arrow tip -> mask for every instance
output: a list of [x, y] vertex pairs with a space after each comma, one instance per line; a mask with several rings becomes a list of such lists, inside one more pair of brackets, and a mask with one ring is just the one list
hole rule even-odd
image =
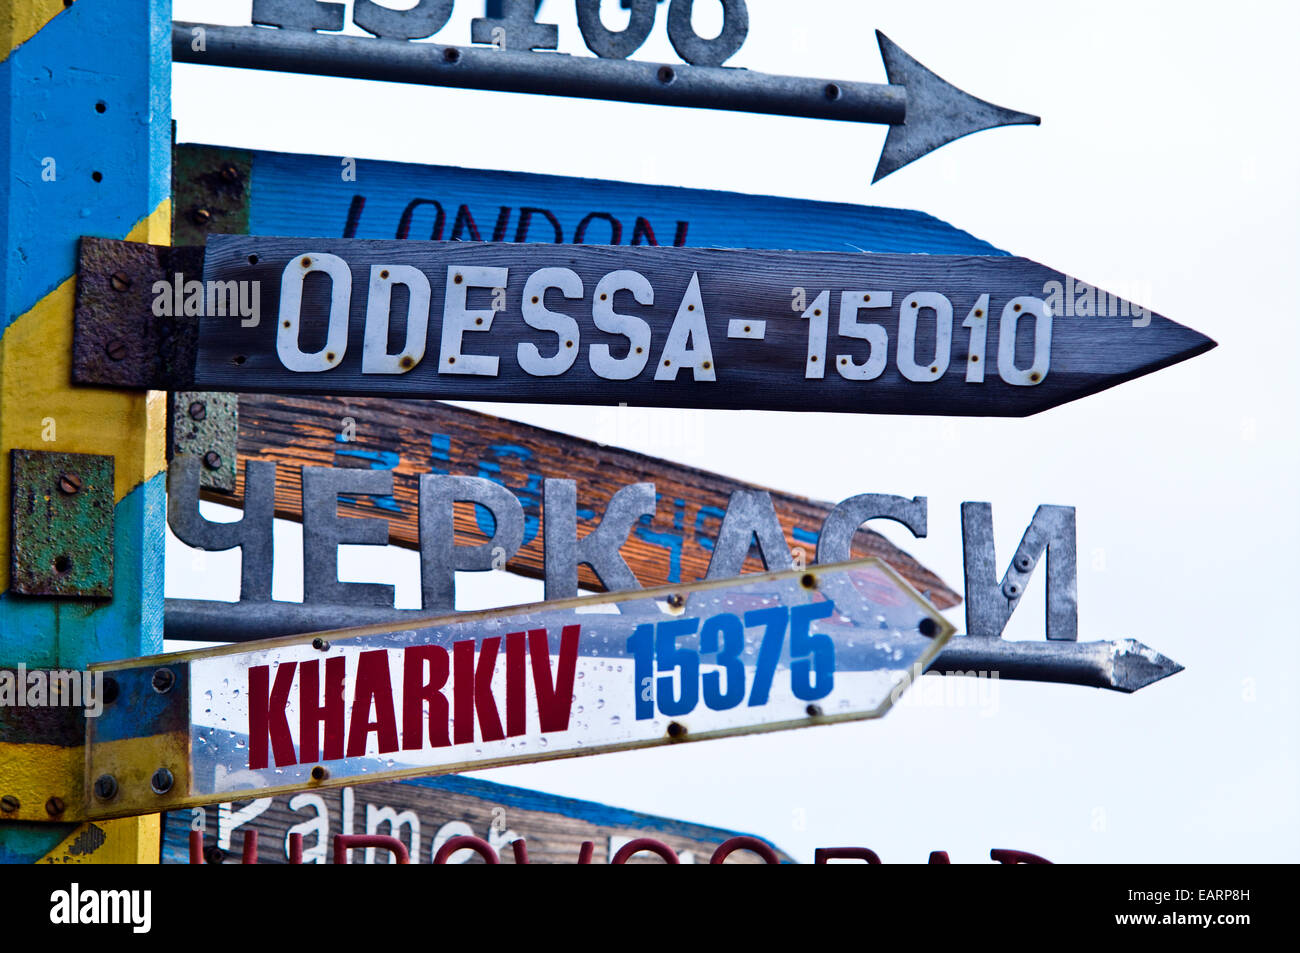
[[873, 179], [873, 184], [894, 171], [941, 146], [972, 133], [999, 126], [1017, 124], [1040, 125], [1040, 117], [1003, 108], [972, 96], [946, 82], [905, 52], [878, 29], [877, 37], [890, 85], [904, 86], [907, 96], [906, 118], [902, 124], [891, 125]]
[[1132, 639], [1123, 639], [1113, 643], [1111, 662], [1112, 687], [1122, 692], [1131, 693], [1183, 670], [1184, 666], [1140, 642]]

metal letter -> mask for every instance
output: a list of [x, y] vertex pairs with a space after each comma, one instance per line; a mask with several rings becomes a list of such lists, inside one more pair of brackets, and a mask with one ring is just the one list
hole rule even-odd
[[554, 24], [543, 24], [536, 21], [536, 9], [532, 0], [502, 0], [501, 16], [474, 18], [471, 22], [471, 42], [478, 44], [498, 44], [500, 50], [529, 51], [537, 49], [553, 50], [558, 48], [558, 26]]
[[637, 590], [642, 587], [619, 551], [635, 523], [643, 516], [653, 516], [657, 508], [654, 483], [639, 483], [626, 486], [614, 493], [599, 525], [581, 540], [577, 540], [576, 481], [550, 478], [544, 483], [543, 511], [544, 519], [543, 529], [545, 556], [545, 596], [547, 600], [572, 598], [578, 595], [578, 566], [583, 563], [591, 567], [607, 591]]
[[220, 551], [238, 547], [241, 551], [240, 601], [264, 602], [271, 600], [276, 463], [251, 459], [245, 462], [243, 516], [238, 522], [220, 523], [207, 520], [199, 513], [199, 488], [202, 466], [201, 457], [181, 453], [173, 458], [168, 468], [167, 483], [168, 522], [176, 537], [188, 545], [208, 551]]
[[851, 560], [851, 542], [859, 527], [869, 520], [880, 518], [889, 519], [904, 525], [917, 539], [927, 536], [927, 497], [916, 497], [911, 500], [896, 495], [867, 493], [854, 496], [839, 503], [825, 519], [818, 538], [816, 560], [820, 565]]
[[454, 0], [420, 0], [413, 8], [397, 10], [383, 6], [370, 0], [354, 0], [353, 21], [361, 28], [377, 36], [401, 40], [420, 39], [432, 36], [445, 26], [452, 14]]
[[963, 537], [967, 632], [969, 636], [996, 638], [1000, 637], [1044, 549], [1048, 555], [1046, 633], [1048, 640], [1075, 641], [1078, 634], [1075, 508], [1044, 504], [1038, 507], [999, 586], [996, 577], [996, 564], [990, 503], [966, 501], [961, 505]]
[[[419, 486], [419, 516], [422, 598], [424, 610], [453, 610], [455, 600], [455, 572], [459, 570], [479, 571], [492, 569], [494, 550], [503, 549], [507, 560], [517, 552], [523, 540], [524, 520], [522, 505], [516, 497], [500, 485], [484, 478], [463, 476], [421, 475]], [[457, 500], [483, 505], [492, 515], [496, 525], [489, 541], [476, 546], [456, 546], [454, 542], [454, 505]]]
[[672, 0], [668, 18], [668, 35], [673, 48], [685, 62], [698, 66], [720, 66], [741, 47], [746, 37], [748, 29], [748, 16], [745, 0], [721, 0], [724, 18], [721, 33], [713, 39], [704, 39], [696, 34], [691, 23], [693, 0]]
[[394, 587], [388, 584], [345, 582], [338, 581], [338, 545], [342, 543], [388, 545], [389, 526], [386, 520], [375, 518], [340, 518], [337, 513], [338, 494], [343, 493], [386, 495], [393, 492], [392, 472], [388, 470], [368, 470], [326, 467], [302, 467], [304, 602], [345, 603], [392, 607], [394, 603]]
[[706, 579], [728, 578], [740, 575], [753, 539], [757, 539], [760, 557], [765, 569], [772, 571], [792, 569], [792, 558], [768, 491], [738, 490], [732, 493], [706, 574]]
[[341, 31], [344, 27], [344, 4], [311, 0], [253, 0], [251, 20], [254, 24], [291, 30], [310, 31]]
[[630, 5], [631, 15], [628, 28], [617, 32], [606, 29], [600, 17], [601, 0], [577, 0], [576, 9], [579, 26], [585, 43], [589, 49], [599, 57], [625, 59], [638, 49], [645, 42], [653, 28], [656, 12], [656, 0], [626, 0], [625, 7]]

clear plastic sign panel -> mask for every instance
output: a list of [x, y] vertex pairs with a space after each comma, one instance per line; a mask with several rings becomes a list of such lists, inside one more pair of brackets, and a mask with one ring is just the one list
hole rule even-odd
[[300, 789], [322, 783], [439, 773], [578, 754], [880, 716], [935, 657], [953, 627], [900, 577], [876, 559], [854, 563], [684, 586], [674, 591], [638, 592], [439, 618], [415, 626], [354, 629], [251, 646], [237, 646], [190, 654], [192, 795], [271, 789]]

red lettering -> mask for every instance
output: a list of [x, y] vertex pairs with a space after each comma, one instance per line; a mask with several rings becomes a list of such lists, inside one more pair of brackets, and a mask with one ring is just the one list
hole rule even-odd
[[501, 641], [500, 637], [484, 638], [479, 645], [477, 664], [475, 660], [476, 643], [472, 640], [453, 643], [454, 685], [454, 739], [457, 744], [474, 742], [474, 722], [476, 712], [483, 741], [502, 740], [505, 736], [494, 697], [491, 691], [491, 681]]
[[270, 687], [269, 666], [254, 666], [249, 668], [249, 768], [255, 770], [268, 767], [268, 740], [277, 766], [293, 765], [297, 762], [286, 714], [297, 662], [285, 662], [278, 665], [273, 689]]
[[511, 737], [524, 734], [526, 730], [526, 637], [525, 632], [516, 632], [506, 635], [506, 734]]
[[[428, 739], [433, 747], [449, 746], [451, 742], [448, 731], [449, 709], [447, 698], [443, 692], [450, 671], [450, 658], [447, 650], [439, 646], [416, 646], [405, 650], [403, 682], [403, 749], [416, 751], [424, 746], [423, 720], [424, 704], [428, 704]], [[424, 674], [427, 666], [428, 674], [427, 681]]]
[[642, 851], [650, 852], [659, 856], [668, 864], [680, 864], [680, 860], [670, 846], [656, 839], [650, 838], [634, 838], [622, 846], [615, 854], [610, 863], [616, 865], [623, 865], [635, 854]]
[[871, 864], [882, 864], [879, 856], [871, 849], [859, 847], [829, 847], [815, 849], [814, 864], [825, 864], [832, 859], [846, 859], [861, 860]]
[[303, 763], [319, 760], [320, 725], [324, 724], [324, 758], [329, 761], [343, 758], [344, 746], [345, 707], [344, 702], [345, 660], [342, 655], [326, 659], [325, 702], [321, 705], [319, 686], [319, 661], [314, 659], [301, 664], [299, 671], [299, 707], [300, 711], [299, 760]]
[[[347, 748], [347, 757], [360, 757], [365, 755], [369, 735], [373, 730], [378, 736], [378, 749], [381, 754], [398, 750], [398, 743], [394, 703], [386, 649], [360, 653]], [[375, 720], [370, 721], [373, 708]]]
[[483, 858], [486, 864], [493, 865], [501, 863], [499, 857], [490, 844], [478, 837], [461, 835], [449, 838], [436, 852], [433, 863], [437, 865], [443, 865], [448, 863], [448, 858], [457, 851], [463, 849], [473, 850]]
[[756, 838], [749, 836], [740, 835], [728, 839], [718, 846], [709, 861], [710, 865], [722, 865], [728, 856], [736, 850], [747, 850], [759, 855], [766, 864], [780, 864], [780, 859], [771, 846]]
[[562, 629], [560, 653], [558, 669], [552, 678], [549, 642], [546, 629], [530, 630], [528, 641], [541, 731], [567, 731], [572, 703], [580, 625], [569, 625]]
[[1002, 864], [1043, 864], [1050, 865], [1052, 862], [1038, 855], [1028, 852], [1011, 849], [991, 849], [990, 854], [991, 859]]

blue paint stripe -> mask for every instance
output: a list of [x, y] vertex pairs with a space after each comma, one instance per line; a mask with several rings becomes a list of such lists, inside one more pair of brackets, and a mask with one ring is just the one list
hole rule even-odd
[[35, 599], [0, 593], [0, 629], [5, 637], [0, 645], [0, 660], [10, 663], [23, 661], [30, 667], [63, 667], [84, 668], [93, 662], [137, 657], [162, 652], [164, 527], [166, 507], [165, 474], [160, 473], [132, 491], [115, 506], [114, 563], [114, 594], [111, 601]]
[[0, 64], [0, 126], [12, 137], [0, 150], [0, 189], [6, 189], [0, 236], [6, 254], [0, 264], [0, 289], [4, 302], [4, 328], [75, 272], [76, 240], [81, 234], [122, 238], [170, 194], [170, 0], [77, 0]]
[[[355, 238], [393, 239], [408, 204], [417, 199], [437, 201], [443, 210], [442, 238], [449, 239], [462, 205], [469, 209], [484, 239], [490, 238], [502, 206], [512, 209], [505, 236], [517, 238], [519, 211], [525, 205], [549, 210], [558, 218], [566, 242], [573, 242], [581, 221], [592, 212], [611, 214], [621, 223], [621, 244], [630, 244], [638, 217], [650, 221], [660, 245], [672, 245], [679, 221], [687, 224], [685, 244], [694, 247], [744, 247], [853, 252], [1006, 255], [1001, 250], [928, 214], [910, 210], [554, 176], [365, 160], [357, 161], [355, 181], [343, 181], [341, 158], [265, 152], [255, 152], [251, 185], [250, 234], [341, 236], [355, 196], [365, 199]], [[437, 209], [423, 204], [409, 220], [409, 239], [430, 239]], [[589, 237], [592, 242], [609, 241], [610, 224], [592, 221]], [[544, 217], [535, 214], [529, 239], [554, 234]]]

